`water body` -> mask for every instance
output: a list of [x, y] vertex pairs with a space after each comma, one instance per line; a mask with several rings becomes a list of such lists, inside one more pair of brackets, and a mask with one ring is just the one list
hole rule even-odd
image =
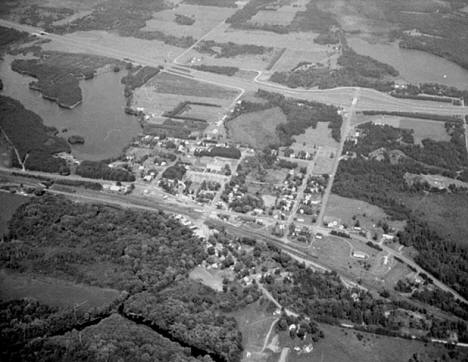
[[399, 48], [398, 43], [370, 43], [363, 39], [358, 37], [349, 37], [348, 44], [359, 54], [366, 55], [393, 66], [400, 72], [400, 77], [408, 82], [413, 83], [433, 82], [455, 87], [461, 89], [468, 89], [468, 70], [461, 67], [456, 64], [445, 59], [422, 51], [412, 50]]
[[[28, 89], [28, 84], [33, 78], [19, 74], [11, 70], [11, 63], [15, 58], [7, 54], [2, 62], [0, 60], [0, 77], [5, 85], [1, 94], [19, 100], [25, 107], [41, 116], [46, 125], [55, 127], [60, 131], [59, 135], [67, 138], [71, 135], [77, 134], [85, 138], [85, 145], [71, 145], [73, 155], [79, 159], [100, 160], [119, 155], [122, 150], [141, 130], [137, 119], [124, 113], [126, 99], [123, 94], [123, 86], [120, 82], [123, 73], [105, 72], [101, 73], [94, 79], [80, 82], [83, 94], [83, 102], [72, 110], [60, 108], [56, 103], [43, 99], [41, 93]], [[61, 131], [67, 129], [66, 133]]]

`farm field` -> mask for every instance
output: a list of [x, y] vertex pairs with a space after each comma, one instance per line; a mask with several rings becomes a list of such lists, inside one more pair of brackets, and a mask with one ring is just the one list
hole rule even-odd
[[276, 132], [276, 127], [280, 124], [286, 123], [287, 121], [286, 117], [279, 107], [277, 107], [257, 112], [251, 112], [243, 114], [227, 123], [227, 127], [229, 131], [230, 136], [235, 143], [247, 144], [256, 149], [262, 149], [269, 145], [279, 142]]
[[355, 220], [352, 219], [355, 214], [357, 220], [359, 220], [361, 228], [369, 231], [378, 233], [380, 235], [382, 232], [381, 228], [376, 227], [377, 221], [386, 221], [389, 225], [389, 226], [398, 230], [404, 228], [403, 222], [390, 220], [382, 209], [378, 207], [362, 201], [339, 196], [335, 194], [331, 194], [326, 208], [324, 220], [329, 221], [335, 220], [350, 227], [354, 226]]
[[10, 219], [13, 215], [17, 208], [23, 204], [29, 201], [29, 197], [23, 196], [17, 194], [13, 194], [8, 192], [0, 192], [0, 203], [1, 207], [0, 220], [0, 238], [8, 232], [8, 223]]
[[444, 122], [432, 120], [426, 120], [411, 118], [385, 115], [371, 116], [362, 116], [357, 117], [359, 123], [363, 123], [371, 121], [376, 124], [383, 125], [389, 125], [398, 128], [412, 129], [414, 132], [414, 139], [416, 144], [421, 144], [421, 141], [426, 138], [432, 139], [436, 141], [450, 141], [450, 137], [445, 130]]
[[0, 299], [5, 300], [28, 298], [33, 298], [45, 304], [64, 308], [79, 305], [86, 309], [102, 306], [110, 303], [118, 297], [120, 292], [113, 289], [96, 287], [74, 283], [55, 278], [37, 275], [23, 274], [0, 270]]
[[[146, 31], [159, 31], [176, 36], [176, 37], [191, 36], [195, 38], [199, 38], [205, 34], [225, 19], [232, 15], [236, 10], [235, 8], [225, 7], [205, 6], [201, 6], [185, 4], [179, 4], [176, 8], [170, 9], [154, 13], [152, 19], [146, 22], [146, 26], [141, 30]], [[176, 23], [175, 20], [176, 15], [183, 15], [191, 18], [195, 21], [193, 25], [181, 25]]]
[[[63, 35], [64, 39], [68, 40], [68, 42], [63, 41], [59, 42], [53, 41], [43, 44], [42, 46], [44, 50], [53, 50], [74, 53], [80, 53], [85, 52], [89, 54], [101, 55], [100, 49], [108, 50], [110, 54], [115, 53], [115, 58], [121, 59], [123, 54], [133, 53], [137, 55], [141, 58], [146, 58], [162, 64], [167, 61], [171, 61], [184, 51], [182, 48], [168, 45], [161, 41], [155, 40], [147, 40], [130, 37], [123, 37], [116, 34], [104, 31], [79, 31], [72, 33]], [[79, 42], [79, 47], [75, 46], [75, 42]], [[86, 47], [83, 43], [92, 44]]]
[[[421, 355], [420, 361], [427, 361], [437, 360], [444, 356], [449, 360], [448, 351], [443, 345], [427, 344], [423, 342], [370, 334], [363, 332], [359, 332], [325, 324], [319, 324], [320, 329], [324, 332], [325, 338], [314, 344], [314, 349], [311, 353], [299, 355], [295, 351], [291, 350], [288, 357], [288, 362], [307, 362], [311, 361], [332, 362], [347, 362], [351, 361], [370, 362], [407, 362], [416, 353]], [[286, 335], [281, 340], [286, 341], [290, 337]], [[279, 354], [275, 358], [268, 361], [277, 361]]]

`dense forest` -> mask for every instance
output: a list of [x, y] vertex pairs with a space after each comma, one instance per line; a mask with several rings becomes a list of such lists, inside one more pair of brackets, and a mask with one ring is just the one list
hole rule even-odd
[[[4, 243], [1, 247], [2, 264], [12, 269], [22, 270], [28, 269], [98, 286], [130, 291], [139, 291], [150, 288], [155, 290], [167, 286], [203, 260], [205, 253], [188, 228], [184, 227], [176, 220], [168, 217], [163, 213], [140, 212], [120, 209], [102, 205], [75, 204], [65, 199], [47, 196], [35, 199], [19, 208], [10, 222], [11, 238], [21, 240], [21, 244]], [[49, 255], [42, 252], [48, 248], [55, 248], [60, 245], [56, 252]], [[94, 273], [96, 266], [103, 263], [103, 273]]]
[[44, 126], [42, 119], [36, 114], [29, 110], [25, 109], [20, 102], [8, 97], [0, 95], [0, 128], [18, 152], [20, 160], [14, 155], [12, 162], [15, 167], [21, 167], [20, 162], [24, 163], [25, 167], [30, 170], [50, 172], [60, 172], [65, 173], [69, 172], [68, 167], [64, 159], [54, 157], [54, 154], [61, 152], [70, 152], [70, 147], [65, 139], [56, 136], [57, 131], [56, 128]]

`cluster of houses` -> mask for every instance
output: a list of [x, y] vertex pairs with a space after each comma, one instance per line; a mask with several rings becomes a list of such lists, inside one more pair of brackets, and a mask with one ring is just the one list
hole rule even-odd
[[[292, 209], [297, 198], [298, 188], [302, 183], [303, 177], [304, 179], [304, 174], [300, 172], [295, 172], [295, 170], [290, 170], [285, 180], [281, 186], [277, 186], [274, 188], [279, 194], [276, 204], [276, 208], [280, 210], [282, 214], [280, 214], [281, 218], [284, 219], [283, 214], [289, 213]], [[279, 217], [275, 215], [277, 219]]]
[[310, 176], [307, 181], [306, 187], [305, 187], [303, 195], [303, 199], [301, 201], [301, 205], [302, 207], [298, 210], [300, 214], [310, 214], [307, 209], [311, 209], [315, 207], [319, 207], [321, 203], [321, 198], [326, 187], [326, 180], [324, 183], [321, 176]]

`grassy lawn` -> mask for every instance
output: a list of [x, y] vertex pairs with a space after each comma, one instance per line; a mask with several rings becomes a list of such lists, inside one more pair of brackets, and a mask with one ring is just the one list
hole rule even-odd
[[28, 197], [20, 195], [7, 192], [0, 192], [0, 203], [1, 207], [0, 216], [0, 237], [8, 232], [8, 223], [10, 219], [18, 207], [25, 203], [29, 201]]
[[114, 289], [94, 287], [70, 282], [55, 278], [37, 275], [16, 273], [4, 270], [0, 270], [0, 299], [4, 300], [19, 299], [28, 297], [36, 299], [41, 302], [46, 304], [63, 308], [72, 306], [79, 305], [86, 309], [102, 306], [110, 303], [119, 296], [120, 292]]
[[262, 149], [268, 145], [279, 142], [279, 140], [276, 134], [276, 127], [280, 124], [287, 122], [286, 117], [279, 107], [273, 108], [257, 112], [252, 112], [243, 114], [228, 123], [228, 127], [231, 138], [236, 142], [249, 145], [254, 148]]

